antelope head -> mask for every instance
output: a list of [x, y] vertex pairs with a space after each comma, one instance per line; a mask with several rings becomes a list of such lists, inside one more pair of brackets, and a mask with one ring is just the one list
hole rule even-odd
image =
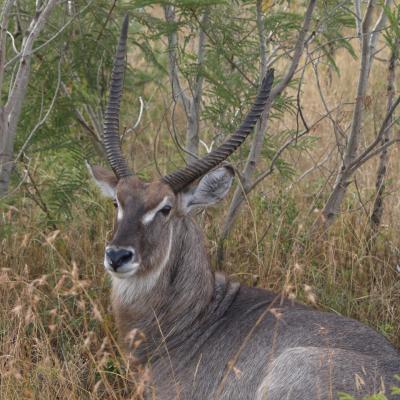
[[[169, 258], [174, 237], [173, 228], [177, 219], [184, 218], [195, 208], [214, 204], [228, 193], [234, 176], [232, 168], [227, 166], [217, 167], [241, 145], [253, 128], [265, 107], [273, 82], [273, 70], [270, 70], [264, 79], [256, 99], [250, 111], [237, 131], [233, 134], [219, 147], [202, 158], [195, 161], [183, 168], [156, 181], [148, 183], [141, 180], [129, 169], [121, 151], [119, 132], [119, 114], [123, 85], [123, 78], [125, 66], [128, 20], [127, 16], [123, 23], [120, 39], [114, 63], [108, 105], [106, 110], [104, 126], [104, 144], [111, 171], [99, 166], [89, 167], [94, 179], [105, 195], [112, 198], [117, 209], [116, 216], [115, 231], [112, 239], [106, 247], [104, 261], [105, 268], [113, 276], [120, 279], [146, 275], [156, 268], [160, 270], [165, 266]], [[191, 185], [200, 178], [198, 185]]]

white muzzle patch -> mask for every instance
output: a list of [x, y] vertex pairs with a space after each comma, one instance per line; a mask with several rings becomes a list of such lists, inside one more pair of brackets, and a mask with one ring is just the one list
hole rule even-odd
[[[126, 263], [120, 267], [119, 266], [116, 272], [111, 265], [108, 259], [107, 254], [105, 254], [104, 259], [104, 266], [107, 272], [112, 276], [121, 279], [127, 278], [132, 276], [136, 273], [140, 266], [140, 262], [136, 261], [133, 255], [132, 260]], [[116, 246], [106, 246], [106, 252], [109, 250], [116, 250], [120, 249]], [[123, 248], [130, 251], [135, 255], [135, 251], [133, 247], [129, 246]]]

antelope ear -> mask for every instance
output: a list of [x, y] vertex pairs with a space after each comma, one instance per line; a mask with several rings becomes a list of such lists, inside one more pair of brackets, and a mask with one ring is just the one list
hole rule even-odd
[[199, 207], [206, 207], [215, 204], [226, 196], [230, 189], [234, 178], [234, 172], [232, 168], [228, 166], [222, 167], [211, 171], [202, 178], [197, 186], [189, 191], [183, 194], [183, 207], [186, 212], [188, 212], [194, 208]]
[[114, 173], [105, 168], [98, 166], [91, 166], [90, 164], [86, 163], [89, 171], [93, 179], [97, 185], [100, 189], [103, 195], [107, 197], [115, 198], [115, 192], [118, 180]]

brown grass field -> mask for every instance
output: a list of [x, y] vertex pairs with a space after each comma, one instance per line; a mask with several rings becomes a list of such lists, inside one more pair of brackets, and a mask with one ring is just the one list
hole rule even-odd
[[[73, 210], [73, 221], [51, 230], [40, 223], [36, 206], [26, 197], [0, 212], [0, 226], [9, 233], [0, 245], [0, 400], [35, 399], [139, 399], [149, 372], [129, 369], [129, 360], [120, 353], [109, 303], [109, 282], [102, 265], [104, 245], [112, 228], [113, 207], [91, 186], [92, 191], [77, 197]], [[312, 234], [312, 228], [329, 193], [339, 159], [336, 153], [325, 163], [300, 179], [303, 173], [324, 158], [335, 145], [331, 123], [325, 119], [310, 134], [320, 139], [312, 149], [302, 152], [287, 151], [284, 158], [295, 165], [297, 173], [291, 182], [276, 173], [261, 184], [249, 197], [229, 238], [224, 268], [225, 273], [249, 285], [256, 285], [280, 292], [321, 309], [356, 318], [375, 328], [400, 349], [400, 250], [400, 185], [398, 148], [392, 148], [383, 225], [372, 249], [367, 246], [369, 231], [368, 217], [373, 200], [377, 159], [370, 160], [355, 176], [355, 183], [350, 186], [341, 215], [326, 236]], [[170, 141], [162, 111], [166, 104], [155, 94], [142, 124], [147, 129], [126, 145], [127, 152], [135, 150], [135, 164], [145, 176], [156, 176], [153, 160], [153, 144], [156, 131], [160, 137], [157, 154], [162, 171], [167, 167], [165, 161], [174, 150], [172, 145], [161, 145]], [[354, 101], [358, 61], [341, 52], [336, 56], [342, 75], [334, 75], [329, 86], [326, 68], [320, 67], [322, 86], [330, 106]], [[386, 89], [386, 64], [376, 62], [372, 75], [364, 122], [363, 147], [373, 136], [376, 122], [381, 120], [385, 109]], [[219, 231], [229, 201], [200, 215], [199, 220], [205, 231], [211, 256], [215, 256]], [[308, 67], [305, 79], [302, 103], [307, 118], [312, 121], [324, 113], [312, 69]], [[271, 123], [271, 135], [284, 127], [296, 127], [295, 116], [287, 114], [282, 121]], [[335, 116], [344, 128], [350, 123], [352, 106], [348, 104]], [[178, 118], [178, 125], [184, 130], [184, 118]], [[90, 206], [95, 206], [96, 213], [90, 212]], [[261, 159], [260, 168], [266, 163]]]

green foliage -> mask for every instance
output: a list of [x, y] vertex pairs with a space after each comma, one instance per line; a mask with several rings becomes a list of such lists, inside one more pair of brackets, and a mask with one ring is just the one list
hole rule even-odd
[[328, 0], [328, 1], [321, 2], [320, 7], [318, 7], [316, 17], [318, 21], [318, 35], [315, 36], [315, 40], [318, 45], [316, 47], [316, 51], [323, 54], [325, 59], [338, 75], [340, 72], [338, 67], [336, 64], [334, 54], [341, 48], [345, 49], [351, 56], [355, 58], [356, 54], [350, 40], [346, 34], [348, 28], [354, 28], [355, 24], [355, 20], [352, 11], [346, 7], [337, 7], [337, 1]]
[[[120, 20], [123, 10], [114, 10], [114, 14], [109, 19], [110, 5], [109, 1], [97, 1], [95, 7], [91, 2], [83, 0], [74, 2], [74, 10], [68, 12], [65, 5], [57, 7], [36, 45], [38, 49], [32, 64], [32, 71], [29, 88], [18, 128], [14, 154], [18, 154], [23, 150], [24, 165], [17, 165], [16, 185], [22, 178], [26, 167], [30, 168], [34, 163], [37, 167], [31, 173], [31, 179], [25, 180], [22, 186], [25, 195], [31, 198], [40, 196], [47, 223], [52, 223], [72, 217], [71, 208], [75, 201], [77, 195], [83, 191], [87, 183], [87, 172], [83, 161], [94, 157], [93, 137], [77, 121], [78, 111], [90, 124], [90, 128], [95, 131], [95, 124], [102, 125], [102, 116], [106, 99], [109, 78], [115, 46], [119, 32], [119, 25], [113, 19]], [[21, 24], [27, 24], [29, 15], [34, 13], [34, 3], [30, 4], [26, 3], [24, 10], [26, 17]], [[132, 87], [136, 78], [130, 69], [126, 77], [126, 87]], [[32, 131], [48, 110], [49, 115], [32, 136]], [[6, 69], [6, 78], [11, 77], [10, 71]], [[62, 32], [58, 33], [62, 26], [66, 27]], [[15, 47], [22, 45], [17, 42]]]
[[[154, 107], [153, 93], [164, 93], [163, 102], [168, 109], [170, 101], [168, 74], [167, 35], [173, 32], [178, 32], [177, 62], [183, 85], [189, 93], [200, 76], [204, 78], [201, 118], [202, 138], [206, 143], [219, 143], [236, 128], [245, 115], [256, 93], [260, 76], [260, 47], [255, 3], [248, 1], [211, 0], [186, 0], [164, 1], [140, 0], [113, 5], [108, 0], [100, 0], [92, 3], [88, 0], [76, 0], [72, 12], [66, 3], [59, 6], [37, 41], [29, 89], [18, 130], [15, 151], [18, 155], [23, 148], [23, 164], [18, 164], [13, 185], [18, 185], [27, 166], [36, 165], [31, 172], [35, 187], [28, 180], [21, 186], [24, 190], [22, 194], [32, 198], [32, 193], [38, 191], [41, 197], [42, 209], [46, 209], [44, 217], [54, 223], [70, 218], [73, 201], [86, 193], [86, 171], [83, 165], [84, 160], [96, 160], [103, 156], [96, 135], [101, 134], [102, 118], [106, 102], [110, 72], [121, 19], [125, 13], [129, 13], [131, 20], [129, 36], [130, 51], [134, 60], [132, 67], [138, 62], [146, 68], [128, 68], [125, 80], [125, 93], [122, 106], [122, 126], [126, 126], [140, 95], [145, 99], [146, 107]], [[346, 7], [338, 7], [336, 2], [330, 0], [318, 3], [307, 48], [310, 55], [326, 61], [337, 70], [333, 54], [342, 47], [354, 56], [354, 52], [345, 30], [354, 27], [354, 17]], [[284, 2], [278, 2], [264, 14], [264, 28], [266, 33], [269, 65], [276, 67], [276, 83], [283, 75], [302, 24], [304, 8], [300, 5], [285, 6]], [[289, 89], [276, 99], [270, 116], [270, 120], [278, 120], [288, 113], [296, 114], [298, 100], [292, 91], [302, 84], [297, 78], [290, 83]], [[261, 169], [273, 160], [277, 151], [288, 139], [297, 137], [298, 131], [284, 130], [280, 132], [269, 132], [262, 151]], [[287, 180], [295, 175], [296, 167], [281, 154], [275, 161], [275, 170]], [[386, 11], [392, 27], [386, 33], [389, 42], [398, 32], [399, 7]], [[200, 28], [206, 32], [206, 56], [203, 64], [199, 65], [197, 57], [197, 42]], [[303, 152], [313, 146], [315, 139], [304, 138], [295, 141], [287, 148], [292, 152]], [[176, 22], [167, 23], [159, 6], [176, 5]], [[250, 140], [231, 158], [239, 163], [248, 155]], [[166, 114], [163, 110], [155, 111], [145, 123], [160, 123]], [[34, 11], [34, 3], [24, 4], [23, 28]], [[182, 160], [170, 156], [164, 169], [173, 168]], [[50, 115], [31, 136], [31, 132], [48, 110]], [[5, 78], [7, 84], [12, 77], [12, 68], [7, 68]], [[203, 26], [202, 17], [206, 10], [210, 13], [207, 22]], [[87, 123], [86, 127], [77, 119], [79, 113]], [[13, 17], [9, 29], [16, 30], [16, 23]], [[20, 38], [17, 34], [15, 46], [21, 47]], [[162, 135], [168, 137], [168, 147], [173, 143], [168, 135]], [[129, 145], [136, 138], [128, 138]], [[142, 171], [143, 176], [149, 175], [148, 171]], [[8, 48], [10, 60], [12, 50]]]
[[391, 49], [398, 57], [399, 52], [400, 30], [400, 5], [395, 6], [393, 9], [384, 5], [384, 10], [389, 22], [389, 26], [383, 34], [384, 37], [387, 44]]

